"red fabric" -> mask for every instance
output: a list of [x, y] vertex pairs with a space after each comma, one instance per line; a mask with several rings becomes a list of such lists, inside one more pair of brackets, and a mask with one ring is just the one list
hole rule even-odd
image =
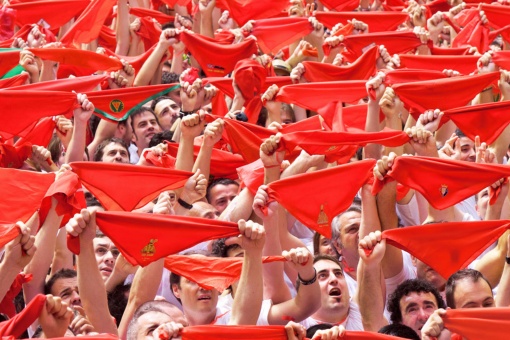
[[155, 85], [115, 89], [103, 91], [94, 91], [86, 93], [88, 98], [95, 105], [95, 114], [102, 118], [112, 121], [120, 121], [126, 119], [131, 111], [139, 107], [147, 102], [178, 88], [178, 85], [172, 84], [164, 84], [162, 85]]
[[183, 186], [192, 173], [178, 170], [171, 170], [153, 167], [129, 165], [123, 164], [110, 164], [99, 162], [72, 162], [71, 166], [73, 170], [79, 177], [82, 182], [87, 188], [100, 202], [106, 210], [121, 210], [130, 211], [144, 206], [158, 196], [162, 191], [175, 189]]
[[46, 117], [39, 120], [35, 126], [27, 133], [25, 137], [18, 139], [14, 145], [17, 146], [25, 145], [25, 144], [42, 146], [46, 148], [51, 140], [53, 136], [53, 132], [56, 126], [56, 123], [53, 117]]
[[97, 38], [103, 24], [117, 1], [115, 0], [92, 0], [65, 35], [60, 40], [61, 42], [68, 45], [75, 43], [88, 43]]
[[510, 6], [506, 6], [487, 4], [481, 4], [481, 8], [485, 13], [490, 25], [496, 29], [501, 28], [509, 24], [508, 18], [510, 17]]
[[343, 11], [352, 11], [359, 7], [359, 1], [353, 0], [321, 0], [321, 2], [326, 8], [330, 10]]
[[20, 229], [16, 224], [12, 223], [5, 223], [1, 221], [0, 222], [0, 247], [3, 247], [8, 243], [16, 238], [21, 233]]
[[[492, 73], [435, 80], [398, 84], [392, 86], [395, 92], [405, 104], [416, 119], [418, 115], [428, 109], [435, 109], [446, 110], [466, 105], [469, 102], [479, 93], [493, 82], [498, 80], [500, 76], [500, 72], [492, 72]], [[455, 93], [452, 93], [451, 89], [455, 89]]]
[[0, 80], [0, 89], [4, 89], [12, 87], [20, 86], [24, 84], [25, 84], [29, 77], [28, 73], [23, 73], [13, 77]]
[[172, 16], [167, 15], [161, 12], [156, 10], [138, 7], [134, 7], [129, 9], [129, 13], [133, 15], [141, 18], [146, 16], [151, 17], [155, 19], [161, 24], [165, 24], [174, 21], [174, 17]]
[[510, 122], [508, 115], [510, 112], [510, 101], [505, 101], [471, 106], [461, 107], [445, 111], [442, 122], [450, 118], [456, 124], [458, 128], [466, 134], [470, 139], [474, 140], [476, 136], [480, 136], [480, 140], [489, 144], [493, 143], [503, 131]]
[[510, 308], [467, 308], [465, 309], [453, 309], [447, 310], [446, 314], [443, 318], [445, 328], [462, 336], [467, 339], [506, 339], [510, 326]]
[[452, 42], [452, 47], [457, 47], [472, 46], [476, 47], [480, 53], [484, 53], [488, 50], [489, 42], [489, 27], [482, 24], [479, 14], [462, 29], [460, 33], [456, 35]]
[[[442, 210], [460, 202], [476, 193], [502, 178], [510, 176], [510, 168], [505, 165], [493, 164], [478, 164], [470, 162], [415, 156], [416, 157], [397, 157], [391, 169], [386, 176], [385, 181], [393, 179], [420, 192], [435, 209]], [[377, 180], [373, 187], [373, 192], [376, 193], [382, 188], [383, 182]], [[422, 178], [427, 178], [426, 182]]]
[[375, 143], [390, 147], [400, 146], [408, 142], [409, 138], [405, 132], [388, 129], [380, 132], [360, 132], [356, 133], [340, 132], [318, 131], [306, 131], [284, 134], [281, 139], [280, 144], [280, 148], [291, 152], [297, 145], [310, 154], [316, 155], [318, 154], [326, 156], [326, 161], [331, 162], [346, 156], [352, 156], [353, 145], [355, 150], [361, 146], [365, 146], [370, 143]]
[[236, 21], [238, 25], [242, 26], [250, 20], [254, 20], [270, 18], [274, 17], [278, 15], [289, 6], [288, 0], [267, 0], [263, 1], [259, 0], [217, 0], [216, 7], [230, 11], [229, 12], [231, 17]]
[[495, 64], [501, 68], [505, 70], [510, 70], [510, 51], [499, 51], [494, 53], [492, 59]]
[[161, 35], [162, 31], [160, 27], [149, 17], [144, 17], [140, 18], [140, 28], [136, 33], [143, 40], [145, 50], [150, 49], [153, 45], [157, 44]]
[[432, 55], [467, 55], [469, 52], [469, 47], [451, 48], [444, 48], [438, 47], [433, 45], [433, 43], [429, 43], [428, 46], [430, 50]]
[[54, 181], [55, 177], [54, 173], [36, 173], [38, 172], [0, 168], [0, 183], [3, 183], [0, 187], [0, 224], [10, 224], [18, 221], [27, 222], [30, 217], [39, 209], [41, 202], [47, 191]]
[[69, 170], [63, 174], [49, 187], [41, 204], [39, 212], [41, 226], [45, 220], [51, 208], [51, 202], [54, 197], [57, 201], [57, 205], [55, 210], [58, 216], [64, 216], [60, 226], [64, 226], [74, 214], [79, 213], [81, 209], [86, 208], [86, 203], [81, 183], [77, 175]]
[[13, 168], [18, 169], [22, 167], [24, 162], [27, 158], [31, 156], [32, 152], [32, 145], [26, 145], [17, 147], [9, 145], [4, 144], [0, 144], [0, 167], [7, 168]]
[[0, 77], [7, 73], [9, 71], [19, 63], [20, 57], [20, 50], [16, 50], [4, 51], [0, 50]]
[[359, 57], [366, 49], [374, 45], [384, 45], [390, 55], [409, 52], [409, 51], [413, 50], [422, 44], [419, 38], [412, 32], [383, 32], [379, 33], [372, 33], [357, 35], [353, 35], [345, 37], [343, 43], [348, 51], [343, 53], [349, 61], [353, 61]]
[[[224, 258], [188, 255], [171, 255], [165, 258], [165, 268], [176, 274], [196, 283], [201, 287], [208, 290], [215, 289], [221, 292], [227, 288], [235, 282], [239, 280], [243, 263], [243, 258]], [[263, 263], [269, 263], [278, 261], [283, 262], [287, 260], [282, 256], [265, 256], [262, 260]]]
[[6, 314], [10, 318], [15, 317], [16, 311], [13, 300], [20, 293], [23, 284], [32, 281], [32, 274], [19, 273], [16, 277], [9, 290], [5, 295], [3, 299], [0, 303], [0, 313]]
[[28, 50], [44, 60], [50, 60], [65, 64], [77, 66], [95, 71], [99, 70], [104, 71], [116, 71], [123, 68], [122, 64], [119, 59], [112, 58], [90, 51], [73, 49], [59, 48], [32, 48]]
[[85, 9], [90, 2], [87, 0], [39, 0], [37, 1], [15, 3], [8, 5], [8, 7], [16, 10], [16, 24], [21, 27], [26, 24], [31, 24], [38, 23], [42, 20], [44, 20], [45, 24], [49, 25], [49, 29], [55, 29], [59, 28], [68, 22]]
[[24, 331], [38, 318], [42, 311], [45, 305], [46, 301], [46, 295], [39, 294], [34, 297], [34, 299], [28, 303], [24, 310], [22, 311], [13, 318], [7, 321], [0, 323], [0, 336], [3, 337], [11, 336], [17, 339], [21, 336]]
[[265, 174], [264, 166], [261, 160], [259, 159], [251, 163], [244, 166], [237, 168], [238, 176], [241, 181], [241, 188], [247, 187], [250, 192], [255, 196], [257, 192], [259, 187], [264, 184], [264, 172]]
[[448, 12], [451, 7], [448, 3], [447, 0], [435, 0], [424, 5], [427, 9], [428, 14], [427, 17], [431, 16], [437, 12], [441, 11], [442, 12]]
[[142, 54], [138, 56], [124, 56], [118, 55], [113, 52], [110, 50], [106, 49], [106, 55], [110, 56], [114, 56], [120, 60], [120, 59], [124, 59], [126, 61], [135, 69], [135, 73], [139, 71], [145, 62], [152, 53], [154, 51], [155, 45], [148, 50]]
[[[232, 45], [223, 45], [213, 41], [199, 34], [194, 34], [184, 31], [179, 34], [181, 40], [196, 59], [207, 76], [224, 76], [233, 71], [236, 65], [239, 60], [248, 58], [257, 53], [257, 48], [255, 40], [251, 39], [246, 40], [238, 44]], [[212, 61], [216, 64], [211, 64]]]
[[1, 6], [0, 9], [0, 42], [11, 38], [14, 34], [15, 23], [15, 19], [16, 13], [11, 9], [5, 6]]
[[388, 243], [413, 255], [432, 268], [443, 277], [447, 278], [455, 272], [466, 267], [489, 246], [497, 240], [510, 226], [510, 221], [504, 220], [496, 221], [481, 221], [438, 223], [387, 230], [383, 232], [382, 237], [386, 239]]
[[220, 116], [225, 116], [229, 111], [229, 109], [226, 102], [225, 95], [224, 93], [218, 91], [216, 95], [212, 98], [211, 102], [212, 110], [216, 114]]
[[[36, 121], [41, 118], [51, 116], [72, 114], [72, 110], [79, 106], [75, 95], [77, 94], [57, 91], [33, 91], [28, 94], [25, 90], [5, 90], [0, 92], [0, 107], [3, 107], [0, 111], [0, 121], [1, 123], [0, 130], [9, 134], [16, 135]], [[37, 110], [26, 111], [26, 105], [28, 98], [32, 102], [37, 104]], [[16, 120], [11, 118], [16, 116]]]
[[335, 65], [318, 62], [305, 61], [302, 63], [305, 69], [304, 77], [309, 82], [339, 81], [340, 80], [367, 80], [376, 73], [376, 61], [379, 56], [378, 47], [374, 46], [361, 55], [355, 62], [347, 66], [335, 66]]
[[[232, 154], [232, 153], [213, 148], [211, 158], [210, 171], [210, 175], [216, 178], [226, 178], [237, 179], [236, 169], [241, 166], [245, 165], [246, 163], [241, 156]], [[169, 168], [174, 168], [179, 144], [175, 143], [167, 143], [168, 152], [162, 156], [156, 157], [151, 153], [145, 153], [144, 155], [147, 161], [155, 166]], [[194, 160], [196, 160], [201, 147], [196, 145], [194, 147]]]
[[428, 55], [420, 55], [400, 54], [400, 67], [403, 68], [414, 69], [431, 70], [442, 71], [445, 69], [454, 69], [462, 74], [467, 75], [477, 70], [477, 63], [480, 56], [462, 55], [436, 55], [432, 56]]
[[316, 111], [325, 106], [332, 101], [344, 102], [351, 103], [367, 96], [365, 81], [358, 81], [335, 81], [316, 83], [305, 83], [289, 85], [281, 87], [275, 99], [277, 101], [295, 104], [304, 108]]
[[273, 182], [268, 185], [268, 193], [271, 200], [276, 200], [304, 225], [318, 232], [326, 237], [331, 239], [331, 222], [334, 217], [349, 207], [353, 198], [359, 189], [369, 178], [372, 174], [372, 170], [376, 162], [375, 160], [365, 160], [328, 169], [293, 176]]
[[116, 35], [116, 31], [115, 31], [108, 27], [104, 25], [103, 25], [99, 33], [98, 38], [98, 44], [106, 49], [115, 50], [117, 44]]
[[106, 75], [92, 75], [94, 76], [89, 76], [73, 78], [60, 79], [24, 85], [7, 89], [8, 90], [15, 90], [38, 91], [60, 91], [69, 92], [74, 91], [77, 93], [89, 92], [94, 90], [99, 84], [109, 77]]
[[[205, 241], [239, 235], [238, 223], [207, 219], [189, 217], [123, 212], [96, 212], [96, 221], [100, 230], [114, 242], [122, 253], [131, 264], [145, 266], [152, 262], [183, 250]], [[154, 252], [150, 251], [149, 243], [153, 240]], [[144, 253], [144, 249], [149, 251]]]
[[370, 32], [372, 33], [377, 32], [382, 32], [393, 31], [397, 29], [399, 25], [405, 22], [409, 16], [407, 13], [391, 12], [316, 12], [314, 16], [323, 24], [330, 29], [338, 23], [347, 24], [349, 20], [355, 19], [363, 22], [367, 24]]
[[[203, 79], [209, 83], [210, 83], [216, 87], [225, 94], [230, 97], [233, 98], [235, 94], [232, 85], [232, 78], [214, 77], [210, 77]], [[266, 92], [267, 88], [274, 84], [278, 86], [279, 88], [283, 86], [292, 84], [292, 81], [289, 76], [276, 76], [274, 77], [266, 77], [264, 83], [262, 92]], [[219, 115], [215, 110], [214, 112]]]
[[390, 85], [420, 81], [434, 80], [448, 78], [442, 71], [428, 70], [426, 71], [422, 69], [397, 69], [386, 72], [384, 84]]
[[255, 21], [251, 35], [257, 37], [257, 43], [262, 51], [267, 54], [276, 53], [283, 47], [287, 46], [312, 32], [314, 30], [307, 17], [285, 17], [283, 18], [260, 19]]
[[234, 71], [234, 80], [246, 102], [245, 105], [245, 113], [248, 118], [248, 122], [253, 124], [257, 122], [260, 111], [262, 107], [262, 102], [260, 97], [263, 93], [263, 87], [267, 74], [265, 68], [256, 61], [251, 59], [242, 59], [236, 65]]

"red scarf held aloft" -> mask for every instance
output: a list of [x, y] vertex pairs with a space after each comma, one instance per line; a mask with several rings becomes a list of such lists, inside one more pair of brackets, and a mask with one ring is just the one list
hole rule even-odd
[[32, 92], [33, 91], [54, 91], [73, 92], [80, 93], [92, 91], [100, 84], [109, 77], [106, 75], [93, 75], [81, 77], [71, 78], [53, 80], [30, 84], [10, 88], [5, 90], [24, 90]]
[[253, 26], [253, 29], [250, 34], [257, 37], [257, 43], [262, 51], [267, 54], [275, 54], [282, 48], [296, 41], [312, 32], [314, 30], [307, 17], [284, 17], [282, 18], [273, 18], [256, 20]]
[[[29, 35], [33, 28], [33, 24], [31, 25], [24, 25], [24, 26], [20, 28], [20, 30], [15, 33], [13, 37], [7, 40], [3, 41], [0, 42], [0, 48], [10, 48], [15, 39], [19, 37], [26, 41], [27, 41]], [[45, 39], [47, 43], [55, 42], [56, 38], [54, 34], [48, 29], [40, 25], [37, 25], [40, 31], [46, 36]]]
[[[503, 220], [495, 221], [480, 221], [460, 222], [438, 223], [387, 230], [383, 232], [382, 236], [388, 243], [413, 255], [432, 268], [443, 277], [447, 278], [458, 270], [465, 268], [502, 235], [506, 230], [510, 229], [510, 221]], [[427, 243], [427, 247], [422, 246]]]
[[477, 48], [480, 53], [483, 53], [487, 51], [489, 46], [489, 34], [490, 30], [487, 26], [483, 24], [479, 15], [476, 15], [455, 37], [452, 42], [452, 47], [458, 47], [473, 46]]
[[506, 339], [508, 335], [508, 329], [510, 329], [510, 308], [467, 308], [463, 309], [451, 309], [447, 310], [446, 314], [443, 318], [445, 328], [467, 339]]
[[262, 161], [260, 159], [241, 167], [237, 168], [238, 177], [241, 182], [241, 188], [245, 187], [255, 196], [257, 192], [259, 187], [264, 184], [264, 177], [265, 169]]
[[108, 27], [104, 25], [103, 25], [99, 33], [98, 37], [98, 41], [99, 45], [105, 48], [111, 50], [115, 50], [117, 43], [116, 36], [116, 32]]
[[17, 65], [18, 65], [20, 58], [20, 50], [16, 49], [12, 50], [4, 51], [6, 50], [0, 50], [0, 77], [7, 73], [9, 71]]
[[152, 47], [142, 54], [137, 56], [123, 56], [115, 54], [112, 50], [106, 49], [105, 50], [107, 56], [113, 56], [120, 60], [120, 59], [124, 59], [125, 60], [135, 69], [135, 73], [137, 73], [141, 68], [150, 55], [151, 55], [155, 48], [155, 46], [152, 46]]
[[407, 13], [394, 12], [390, 12], [385, 12], [315, 12], [316, 19], [330, 29], [332, 29], [336, 24], [341, 23], [345, 25], [351, 20], [355, 19], [363, 22], [368, 25], [369, 32], [373, 33], [378, 32], [387, 32], [396, 30], [398, 26], [407, 20], [409, 16]]
[[113, 7], [116, 3], [116, 0], [92, 0], [82, 13], [67, 32], [60, 40], [63, 44], [70, 45], [80, 43], [88, 43], [97, 38], [104, 22], [111, 12]]
[[290, 152], [298, 145], [308, 153], [314, 155], [326, 155], [326, 161], [330, 163], [346, 156], [352, 156], [352, 150], [356, 150], [359, 146], [365, 146], [370, 143], [375, 143], [390, 147], [400, 146], [408, 142], [409, 138], [405, 132], [390, 129], [378, 132], [366, 132], [364, 131], [356, 133], [342, 132], [318, 131], [306, 131], [284, 134], [281, 139], [280, 144], [280, 148]]
[[184, 171], [144, 166], [139, 166], [123, 164], [96, 162], [74, 162], [70, 164], [73, 172], [77, 174], [83, 184], [99, 201], [106, 210], [118, 210], [131, 211], [142, 207], [158, 196], [161, 192], [182, 187], [193, 173]]
[[[36, 91], [30, 92], [29, 97], [32, 102], [38, 103], [38, 109], [26, 111], [27, 91], [23, 90], [5, 90], [0, 92], [0, 107], [3, 107], [0, 111], [0, 127], [1, 131], [14, 135], [18, 134], [41, 118], [50, 116], [63, 115], [69, 117], [74, 109], [78, 107], [78, 103], [76, 98], [76, 94], [72, 93], [56, 91]], [[11, 118], [16, 116], [16, 120]]]
[[[215, 289], [221, 292], [230, 286], [240, 278], [243, 262], [243, 258], [227, 258], [209, 257], [198, 255], [170, 255], [165, 258], [165, 268], [178, 275], [182, 276], [191, 281], [196, 283], [201, 287], [208, 290]], [[284, 256], [265, 256], [262, 260], [263, 263], [269, 263], [278, 261], [285, 262]]]
[[359, 7], [359, 1], [353, 0], [322, 0], [321, 2], [326, 8], [330, 10], [334, 10], [339, 12], [344, 11], [352, 11]]
[[158, 43], [160, 37], [163, 30], [149, 17], [141, 17], [140, 20], [140, 29], [135, 33], [142, 39], [144, 46], [145, 50], [149, 49], [153, 46]]
[[256, 20], [270, 18], [277, 16], [289, 6], [289, 2], [286, 0], [217, 0], [216, 7], [229, 11], [230, 15], [240, 27], [242, 26], [250, 20]]
[[261, 96], [263, 93], [263, 86], [265, 82], [267, 73], [264, 67], [256, 61], [251, 59], [244, 59], [237, 62], [234, 71], [234, 80], [246, 102], [245, 105], [245, 113], [248, 118], [248, 121], [253, 124], [256, 123], [262, 106]]
[[11, 336], [18, 340], [22, 334], [33, 322], [37, 320], [43, 309], [46, 303], [46, 295], [39, 294], [34, 297], [34, 299], [28, 303], [24, 310], [19, 313], [11, 319], [0, 323], [0, 337], [7, 337]]
[[499, 51], [494, 53], [492, 59], [495, 64], [501, 68], [505, 70], [510, 70], [510, 51]]
[[27, 24], [32, 24], [39, 23], [42, 21], [49, 26], [48, 29], [58, 29], [67, 23], [86, 8], [90, 2], [86, 0], [38, 0], [40, 1], [35, 1], [12, 3], [6, 7], [16, 10], [16, 16], [15, 23], [20, 27]]
[[468, 75], [477, 70], [477, 63], [480, 56], [464, 55], [420, 55], [400, 54], [400, 67], [403, 68], [414, 69], [442, 71], [445, 69], [450, 69], [455, 70], [465, 75]]
[[328, 169], [293, 176], [273, 182], [268, 185], [268, 192], [270, 201], [277, 201], [304, 225], [318, 232], [326, 237], [331, 239], [331, 223], [334, 217], [348, 208], [360, 187], [367, 181], [372, 174], [372, 170], [375, 164], [375, 160], [365, 160]]
[[13, 77], [0, 80], [0, 89], [4, 90], [5, 89], [18, 86], [25, 84], [29, 77], [28, 73], [23, 73]]
[[280, 102], [291, 103], [295, 104], [304, 108], [316, 111], [324, 107], [332, 101], [352, 103], [367, 96], [365, 81], [357, 80], [351, 81], [335, 81], [315, 83], [305, 83], [289, 85], [280, 88], [275, 100]]
[[376, 61], [379, 56], [378, 46], [374, 46], [361, 55], [355, 62], [347, 66], [335, 66], [335, 65], [316, 62], [305, 61], [302, 63], [305, 69], [304, 78], [309, 82], [320, 82], [346, 80], [367, 80], [376, 73]]
[[[435, 209], [442, 210], [454, 205], [482, 190], [501, 178], [510, 176], [510, 169], [507, 165], [491, 164], [478, 164], [470, 162], [415, 156], [413, 157], [397, 157], [394, 162], [392, 168], [385, 177], [384, 181], [376, 180], [373, 187], [373, 193], [376, 194], [381, 190], [385, 182], [393, 180], [410, 187], [420, 192]], [[420, 180], [426, 177], [427, 181]]]
[[200, 218], [140, 213], [120, 212], [96, 212], [96, 222], [100, 230], [114, 242], [122, 253], [131, 264], [145, 266], [159, 259], [186, 249], [205, 241], [239, 235], [239, 231], [237, 223]]
[[19, 273], [16, 277], [11, 286], [0, 303], [0, 312], [5, 314], [11, 318], [15, 316], [16, 310], [14, 304], [14, 300], [17, 295], [21, 292], [22, 286], [23, 284], [32, 281], [32, 274]]
[[204, 72], [208, 77], [217, 76], [224, 76], [233, 71], [238, 61], [250, 57], [257, 52], [256, 40], [250, 39], [246, 40], [238, 44], [232, 45], [222, 45], [209, 38], [203, 36], [199, 34], [184, 31], [179, 34], [179, 39], [185, 44], [187, 48], [197, 60]]
[[18, 169], [22, 167], [25, 160], [31, 156], [32, 152], [32, 145], [28, 144], [20, 146], [14, 146], [0, 143], [0, 167], [5, 168], [11, 168]]
[[145, 17], [151, 17], [157, 20], [161, 25], [171, 22], [173, 22], [175, 18], [172, 16], [167, 15], [157, 10], [139, 7], [131, 7], [133, 8], [129, 8], [129, 13], [140, 18]]
[[[209, 78], [205, 78], [204, 81], [213, 85], [219, 89], [223, 93], [232, 98], [233, 98], [235, 94], [232, 85], [232, 78], [214, 77]], [[292, 81], [289, 76], [276, 76], [274, 77], [266, 77], [262, 88], [262, 92], [265, 92], [270, 86], [274, 84], [278, 86], [279, 88], [283, 86], [292, 84]]]
[[417, 81], [423, 81], [444, 79], [449, 77], [441, 71], [428, 70], [426, 71], [422, 69], [397, 69], [395, 70], [388, 70], [385, 74], [385, 78], [384, 82], [387, 86], [391, 86], [395, 84], [407, 83]]
[[29, 50], [36, 56], [44, 60], [52, 60], [64, 64], [68, 64], [96, 71], [116, 71], [123, 68], [121, 61], [115, 58], [110, 58], [104, 55], [90, 51], [67, 48], [30, 48]]
[[[494, 82], [498, 80], [500, 76], [500, 72], [491, 72], [491, 73], [434, 80], [409, 83], [397, 84], [392, 86], [393, 89], [416, 119], [418, 115], [429, 109], [434, 109], [447, 110], [466, 105], [479, 93], [485, 88]], [[455, 94], [450, 90], [455, 87]]]
[[42, 146], [46, 148], [51, 140], [53, 136], [53, 132], [56, 127], [56, 123], [53, 117], [47, 117], [40, 119], [37, 123], [25, 136], [17, 140], [14, 146], [19, 147], [23, 145], [33, 145]]

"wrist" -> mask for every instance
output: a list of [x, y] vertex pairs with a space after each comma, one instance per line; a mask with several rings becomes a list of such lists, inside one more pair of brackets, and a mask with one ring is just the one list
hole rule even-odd
[[188, 203], [192, 201], [187, 198], [187, 200], [185, 200], [182, 198], [181, 198], [182, 196], [178, 198], [177, 203], [184, 208], [188, 210], [191, 210], [193, 207], [194, 206], [190, 203]]
[[310, 285], [316, 282], [317, 278], [317, 273], [314, 267], [313, 270], [313, 277], [311, 274], [303, 278], [301, 275], [301, 273], [298, 273], [298, 279], [301, 285]]

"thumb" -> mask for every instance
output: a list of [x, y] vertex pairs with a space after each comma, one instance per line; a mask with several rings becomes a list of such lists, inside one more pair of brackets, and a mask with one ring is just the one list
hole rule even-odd
[[233, 244], [241, 245], [242, 239], [242, 235], [240, 235], [236, 237], [231, 237], [225, 240], [225, 244], [226, 246], [235, 245]]

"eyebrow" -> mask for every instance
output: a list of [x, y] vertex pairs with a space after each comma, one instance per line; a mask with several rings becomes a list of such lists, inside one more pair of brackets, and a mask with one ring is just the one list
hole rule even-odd
[[418, 304], [414, 302], [412, 303], [411, 303], [408, 305], [407, 306], [405, 310], [407, 312], [410, 310], [408, 309], [418, 306]]

